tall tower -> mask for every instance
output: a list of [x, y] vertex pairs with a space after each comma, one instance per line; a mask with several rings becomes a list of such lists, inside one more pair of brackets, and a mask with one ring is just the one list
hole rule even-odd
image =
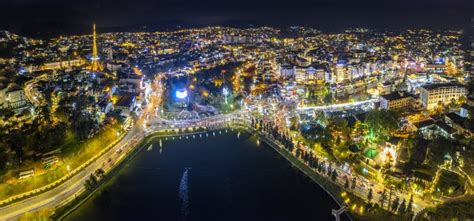
[[99, 64], [99, 59], [97, 46], [96, 31], [96, 26], [94, 22], [93, 27], [93, 43], [92, 50], [91, 65], [90, 67], [91, 71], [101, 71], [102, 69], [102, 67], [100, 63]]

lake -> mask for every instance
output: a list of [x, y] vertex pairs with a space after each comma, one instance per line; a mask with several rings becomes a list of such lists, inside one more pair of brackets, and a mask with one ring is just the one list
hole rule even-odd
[[[300, 172], [270, 147], [262, 142], [257, 144], [256, 137], [244, 132], [237, 133], [223, 130], [220, 135], [216, 130], [214, 137], [212, 133], [198, 135], [172, 139], [157, 138], [150, 144], [146, 145], [124, 164], [123, 168], [86, 202], [70, 215], [65, 220], [189, 220], [293, 220], [334, 220], [330, 210], [339, 208], [332, 198], [319, 186]], [[163, 143], [160, 149], [160, 139]]]

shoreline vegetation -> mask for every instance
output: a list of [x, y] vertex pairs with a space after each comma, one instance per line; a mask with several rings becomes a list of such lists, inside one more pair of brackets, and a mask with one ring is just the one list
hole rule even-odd
[[[341, 187], [332, 183], [329, 179], [314, 171], [307, 165], [274, 142], [269, 139], [263, 134], [246, 126], [238, 125], [224, 126], [224, 128], [234, 130], [241, 130], [260, 138], [281, 156], [285, 158], [290, 164], [322, 188], [339, 206], [344, 205], [348, 198], [349, 199], [361, 206], [354, 209], [348, 208], [345, 213], [350, 220], [380, 220], [383, 216], [383, 219], [388, 221], [393, 220], [401, 220], [392, 214], [379, 208], [375, 209], [369, 214], [364, 214], [364, 216], [355, 213], [356, 210], [361, 210], [362, 206], [366, 204], [363, 200], [353, 194], [349, 191], [346, 191]], [[55, 220], [63, 220], [87, 201], [99, 190], [114, 178], [113, 175], [119, 172], [123, 168], [124, 162], [131, 160], [136, 154], [150, 142], [156, 138], [165, 137], [184, 136], [209, 132], [214, 130], [199, 130], [195, 131], [182, 133], [176, 132], [172, 132], [172, 133], [159, 131], [151, 133], [142, 139], [121, 161], [100, 180], [90, 189], [85, 191], [68, 203], [56, 209], [51, 217]]]
[[[35, 196], [56, 187], [64, 182], [68, 179], [76, 174], [89, 165], [104, 153], [125, 137], [127, 133], [123, 133], [117, 136], [117, 132], [120, 131], [119, 126], [121, 125], [113, 125], [96, 134], [93, 138], [82, 142], [76, 141], [68, 143], [62, 146], [61, 159], [62, 157], [60, 164], [55, 166], [51, 169], [42, 174], [28, 180], [13, 184], [4, 183], [0, 185], [0, 206], [6, 206], [24, 199]], [[48, 183], [44, 183], [43, 181], [49, 181]]]

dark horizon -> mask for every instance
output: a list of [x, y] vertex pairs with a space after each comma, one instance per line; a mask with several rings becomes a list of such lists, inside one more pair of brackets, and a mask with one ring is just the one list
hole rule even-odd
[[[444, 1], [440, 0], [403, 0], [383, 5], [379, 1], [370, 0], [358, 1], [340, 0], [336, 2], [325, 0], [299, 0], [288, 2], [263, 0], [259, 1], [246, 0], [242, 1], [227, 2], [215, 0], [193, 1], [172, 1], [168, 0], [150, 1], [145, 0], [125, 1], [101, 0], [97, 1], [85, 0], [70, 2], [55, 0], [46, 0], [40, 1], [26, 0], [12, 1], [0, 0], [4, 2], [0, 6], [2, 13], [0, 17], [2, 21], [0, 28], [28, 36], [50, 36], [89, 33], [85, 27], [90, 27], [91, 23], [96, 22], [99, 29], [112, 30], [123, 30], [136, 31], [140, 30], [149, 31], [169, 30], [178, 27], [231, 26], [238, 27], [263, 26], [287, 27], [292, 25], [311, 27], [327, 31], [338, 31], [353, 27], [357, 27], [373, 29], [396, 29], [419, 28], [442, 29], [468, 29], [472, 15], [473, 5], [469, 0]], [[143, 29], [144, 25], [150, 26]]]

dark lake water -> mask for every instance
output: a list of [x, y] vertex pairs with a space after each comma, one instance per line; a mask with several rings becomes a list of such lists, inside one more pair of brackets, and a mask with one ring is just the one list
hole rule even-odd
[[220, 136], [217, 131], [215, 137], [210, 132], [208, 138], [191, 137], [172, 140], [162, 138], [162, 149], [161, 153], [158, 139], [153, 142], [151, 151], [148, 144], [143, 148], [106, 184], [84, 204], [70, 215], [67, 220], [190, 220], [278, 220], [289, 220], [293, 221], [306, 220], [335, 220], [330, 211], [338, 207], [331, 197], [315, 183], [300, 172], [270, 147], [263, 143], [257, 145], [256, 138], [242, 131], [239, 140], [236, 133], [229, 130], [226, 134], [224, 130]]

